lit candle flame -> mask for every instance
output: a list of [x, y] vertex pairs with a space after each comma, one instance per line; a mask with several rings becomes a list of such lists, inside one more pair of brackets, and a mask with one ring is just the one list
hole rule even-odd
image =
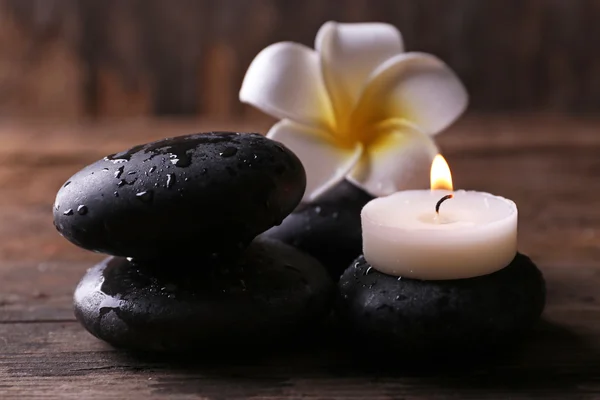
[[451, 173], [448, 165], [444, 157], [439, 154], [435, 156], [435, 157], [432, 163], [430, 177], [430, 184], [431, 190], [444, 189], [452, 191], [453, 187]]

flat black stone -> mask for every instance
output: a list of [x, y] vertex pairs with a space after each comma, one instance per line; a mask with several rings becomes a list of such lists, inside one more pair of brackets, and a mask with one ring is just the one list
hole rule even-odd
[[213, 350], [218, 352], [264, 344], [274, 345], [278, 339], [290, 340], [312, 330], [330, 311], [336, 287], [318, 261], [278, 241], [258, 239], [251, 244], [238, 262], [217, 268], [194, 266], [188, 268], [199, 272], [184, 276], [174, 273], [168, 273], [170, 265], [157, 268], [119, 258], [109, 258], [89, 270], [78, 285], [75, 294], [75, 314], [80, 323], [95, 336], [117, 347], [135, 350], [175, 352], [194, 350]]
[[539, 318], [544, 308], [546, 291], [543, 276], [529, 258], [518, 253], [509, 266], [492, 274], [468, 279], [432, 281], [426, 281], [395, 277], [381, 273], [370, 266], [362, 255], [340, 278], [336, 313], [356, 339], [369, 348], [368, 352], [399, 352], [408, 357], [414, 356], [421, 359], [451, 355], [462, 357], [493, 353], [522, 340]]
[[298, 158], [281, 144], [258, 134], [244, 134], [214, 132], [166, 139], [134, 147], [130, 150], [109, 156], [86, 167], [70, 178], [57, 194], [54, 210], [54, 224], [62, 235], [75, 244], [86, 249], [118, 256], [151, 259], [168, 257], [185, 252], [236, 255], [257, 235], [280, 222], [299, 204], [305, 188], [305, 172]]
[[333, 279], [337, 280], [350, 263], [362, 253], [362, 237], [360, 213], [365, 204], [374, 198], [347, 181], [342, 182], [318, 198], [315, 202], [308, 205], [302, 205], [285, 219], [280, 226], [276, 226], [265, 232], [264, 236], [277, 239], [296, 247], [318, 259], [328, 270]]

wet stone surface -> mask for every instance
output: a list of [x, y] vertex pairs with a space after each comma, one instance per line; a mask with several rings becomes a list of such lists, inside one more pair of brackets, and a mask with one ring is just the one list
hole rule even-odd
[[80, 282], [75, 293], [75, 314], [81, 324], [94, 335], [118, 347], [142, 350], [177, 352], [222, 346], [228, 348], [269, 342], [279, 337], [288, 339], [314, 329], [329, 312], [335, 286], [321, 265], [314, 259], [278, 241], [256, 239], [238, 261], [225, 265], [193, 265], [199, 262], [191, 258], [185, 262], [191, 264], [184, 269], [198, 273], [186, 276], [176, 273], [168, 262], [161, 266], [111, 257], [90, 269]]
[[58, 192], [54, 207], [54, 222], [57, 229], [64, 237], [82, 248], [117, 256], [151, 259], [172, 257], [188, 251], [224, 254], [238, 254], [257, 235], [283, 220], [299, 203], [305, 188], [305, 172], [298, 158], [285, 147], [258, 134], [242, 134], [222, 132], [213, 132], [166, 139], [138, 146], [126, 151], [111, 155], [86, 167], [72, 176]]
[[347, 181], [343, 181], [327, 192], [310, 205], [302, 205], [285, 219], [281, 225], [272, 228], [264, 233], [265, 237], [275, 238], [291, 245], [311, 255], [321, 261], [328, 270], [333, 279], [337, 280], [350, 263], [362, 253], [362, 237], [360, 213], [365, 204], [374, 198]]
[[464, 357], [498, 351], [525, 338], [529, 330], [539, 319], [545, 304], [546, 289], [542, 274], [527, 256], [518, 254], [510, 265], [490, 275], [467, 279], [435, 281], [426, 281], [397, 277], [381, 273], [369, 265], [362, 256], [346, 270], [340, 279], [336, 313], [357, 340], [367, 340], [372, 351], [398, 351], [407, 357], [411, 355], [419, 358], [438, 357], [443, 354], [459, 355]]

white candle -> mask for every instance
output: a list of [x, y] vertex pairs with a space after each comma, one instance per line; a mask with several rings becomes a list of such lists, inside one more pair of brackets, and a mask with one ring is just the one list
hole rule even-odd
[[[490, 274], [507, 266], [517, 254], [517, 229], [518, 211], [514, 202], [488, 193], [469, 191], [452, 191], [450, 172], [444, 160], [440, 169], [439, 155], [432, 167], [432, 187], [446, 186], [451, 190], [414, 190], [400, 192], [371, 201], [362, 210], [363, 251], [365, 258], [373, 268], [390, 275], [426, 280], [459, 279]], [[440, 199], [450, 193], [454, 197], [444, 201], [436, 213], [436, 205]], [[440, 175], [443, 179], [441, 186], [437, 180]]]

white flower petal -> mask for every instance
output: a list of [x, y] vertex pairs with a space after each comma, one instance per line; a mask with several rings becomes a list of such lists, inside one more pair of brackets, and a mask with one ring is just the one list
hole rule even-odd
[[310, 48], [296, 43], [286, 42], [280, 42], [267, 47], [260, 52], [251, 63], [245, 75], [239, 95], [241, 101], [253, 105], [264, 112], [280, 119], [286, 118], [304, 124], [330, 128], [334, 126], [333, 110], [323, 81], [318, 54]]
[[327, 133], [286, 120], [283, 120], [273, 126], [266, 136], [272, 139], [281, 142], [298, 156], [305, 169], [307, 178], [306, 192], [302, 201], [311, 202], [323, 193], [343, 179], [359, 160], [362, 152], [362, 146], [358, 143], [355, 148], [345, 149], [336, 144]]
[[388, 120], [376, 127], [375, 138], [364, 150], [361, 159], [347, 177], [350, 181], [375, 197], [386, 196], [401, 190], [429, 188], [430, 181], [429, 177], [432, 160], [438, 152], [437, 148], [432, 138], [399, 120]]
[[355, 104], [369, 76], [377, 67], [390, 58], [404, 51], [403, 41], [400, 33], [394, 26], [383, 23], [343, 23], [327, 22], [321, 28], [316, 36], [315, 47], [320, 54], [325, 82], [334, 106], [336, 116], [340, 119], [349, 118], [350, 110]]
[[422, 53], [405, 53], [388, 60], [374, 72], [358, 104], [353, 117], [354, 123], [367, 124], [385, 120], [389, 118], [401, 118], [409, 121], [417, 126], [422, 131], [432, 135], [438, 133], [446, 128], [458, 118], [466, 108], [468, 103], [468, 95], [460, 80], [448, 66], [436, 57]]

